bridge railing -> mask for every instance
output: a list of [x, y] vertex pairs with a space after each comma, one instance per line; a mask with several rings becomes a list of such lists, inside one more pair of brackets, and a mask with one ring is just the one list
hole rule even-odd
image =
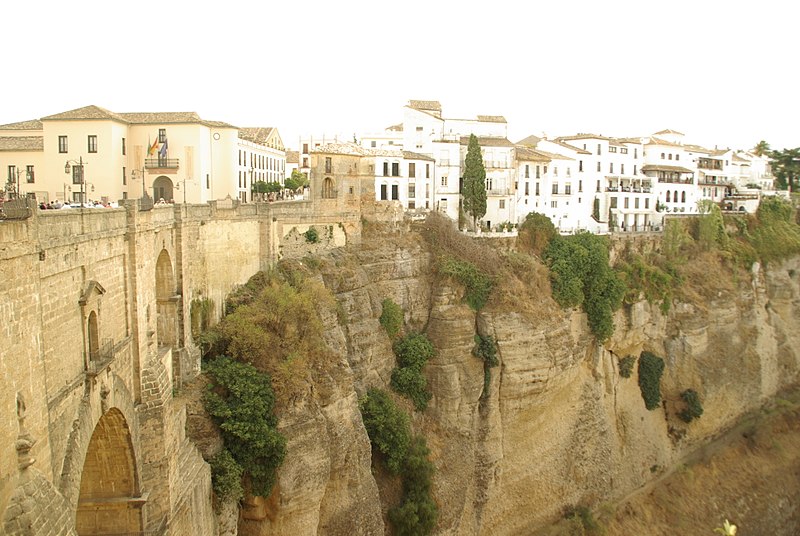
[[26, 219], [32, 216], [33, 210], [36, 206], [35, 200], [27, 198], [20, 198], [16, 199], [0, 202], [0, 220], [6, 219], [9, 220], [17, 220]]

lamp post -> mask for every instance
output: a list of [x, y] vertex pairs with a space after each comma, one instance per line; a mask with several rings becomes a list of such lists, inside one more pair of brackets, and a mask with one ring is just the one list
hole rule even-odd
[[77, 166], [79, 170], [79, 177], [81, 188], [81, 208], [84, 208], [85, 202], [85, 195], [84, 186], [85, 182], [84, 175], [84, 165], [89, 162], [83, 162], [81, 155], [78, 161], [72, 160], [67, 160], [65, 166], [65, 173], [68, 174], [73, 170], [73, 185], [74, 183], [74, 167]]
[[[186, 182], [191, 181], [194, 179], [188, 178], [185, 179], [177, 181], [175, 188], [183, 191], [183, 204], [186, 204]], [[183, 188], [181, 188], [181, 184], [183, 184]]]

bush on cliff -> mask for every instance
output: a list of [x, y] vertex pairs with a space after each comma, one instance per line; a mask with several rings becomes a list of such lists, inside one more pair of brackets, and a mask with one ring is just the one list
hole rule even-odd
[[496, 342], [492, 336], [482, 336], [478, 334], [474, 335], [475, 346], [472, 352], [474, 356], [482, 360], [484, 364], [484, 387], [482, 396], [488, 396], [491, 380], [491, 369], [499, 365], [499, 361], [497, 357], [497, 346]]
[[624, 378], [629, 378], [632, 374], [633, 368], [636, 361], [636, 356], [630, 355], [619, 360], [619, 367], [620, 375]]
[[411, 440], [411, 434], [408, 416], [400, 409], [394, 403], [386, 392], [378, 389], [371, 389], [359, 402], [362, 418], [367, 432], [373, 446], [383, 455], [386, 466], [392, 473], [399, 473], [403, 465]]
[[209, 461], [211, 469], [212, 485], [214, 492], [220, 500], [225, 501], [230, 500], [238, 502], [244, 495], [242, 483], [243, 469], [241, 465], [236, 461], [228, 450], [223, 448], [220, 452]]
[[382, 311], [379, 320], [380, 323], [391, 339], [395, 339], [400, 333], [403, 327], [404, 315], [402, 308], [389, 298], [387, 298], [382, 301]]
[[427, 381], [422, 371], [427, 361], [435, 355], [435, 350], [429, 339], [423, 334], [412, 333], [396, 341], [393, 346], [398, 365], [393, 371], [391, 381], [392, 388], [397, 392], [411, 399], [417, 410], [424, 410], [431, 396], [427, 389]]
[[649, 352], [645, 351], [640, 354], [638, 371], [639, 377], [639, 384], [642, 396], [645, 403], [645, 407], [649, 410], [657, 409], [660, 405], [661, 400], [660, 381], [665, 366], [663, 359]]
[[487, 302], [494, 283], [493, 278], [481, 270], [474, 264], [468, 261], [461, 260], [454, 257], [444, 257], [439, 265], [439, 271], [443, 274], [453, 278], [462, 284], [465, 288], [465, 300], [470, 307], [477, 312], [485, 306]]
[[[250, 478], [253, 495], [268, 497], [276, 479], [276, 472], [286, 455], [286, 439], [276, 430], [277, 419], [273, 412], [275, 399], [268, 374], [258, 371], [254, 366], [222, 356], [213, 360], [206, 366], [211, 381], [204, 395], [205, 408], [220, 428], [227, 449], [235, 461]], [[235, 491], [231, 481], [234, 477], [235, 470], [229, 467], [225, 471], [224, 484], [220, 495]], [[226, 460], [219, 459], [220, 464]]]
[[551, 240], [545, 252], [545, 258], [550, 268], [553, 297], [563, 307], [574, 307], [581, 306], [587, 314], [590, 327], [597, 340], [604, 343], [613, 333], [613, 312], [620, 307], [625, 290], [624, 282], [609, 265], [609, 246], [607, 238], [586, 232], [582, 232], [575, 235], [563, 237], [557, 236]]
[[704, 412], [698, 393], [692, 389], [688, 389], [681, 393], [681, 397], [686, 404], [686, 407], [679, 413], [679, 417], [685, 422], [688, 423], [700, 417]]

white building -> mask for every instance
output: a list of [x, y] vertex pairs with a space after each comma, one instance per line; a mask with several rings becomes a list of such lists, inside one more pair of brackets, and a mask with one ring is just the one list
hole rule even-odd
[[265, 145], [239, 136], [239, 128], [223, 122], [204, 120], [193, 112], [137, 113], [117, 113], [95, 106], [89, 106], [45, 117], [40, 120], [0, 126], [0, 137], [13, 137], [19, 140], [0, 142], [0, 166], [6, 169], [33, 166], [33, 174], [22, 176], [26, 181], [20, 193], [34, 195], [40, 202], [66, 198], [74, 202], [93, 200], [109, 202], [142, 196], [145, 192], [156, 200], [197, 203], [228, 197], [246, 199], [253, 177], [279, 177], [285, 169], [282, 144], [276, 129], [263, 129]]

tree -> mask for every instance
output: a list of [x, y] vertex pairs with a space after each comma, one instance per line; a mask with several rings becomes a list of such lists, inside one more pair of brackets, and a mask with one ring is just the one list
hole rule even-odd
[[308, 179], [305, 174], [294, 168], [290, 177], [285, 180], [285, 187], [292, 190], [296, 190], [307, 185], [308, 183]]
[[780, 190], [788, 188], [794, 191], [797, 191], [800, 178], [800, 147], [792, 149], [785, 149], [782, 151], [771, 151], [768, 153], [771, 160], [772, 171], [777, 180], [777, 186]]
[[770, 145], [764, 140], [760, 140], [753, 149], [753, 152], [758, 156], [763, 156], [770, 152]]
[[486, 190], [485, 186], [486, 172], [483, 163], [481, 150], [476, 136], [471, 133], [465, 160], [465, 166], [463, 176], [463, 210], [473, 218], [473, 228], [477, 227], [477, 220], [483, 217], [486, 213], [487, 207]]

